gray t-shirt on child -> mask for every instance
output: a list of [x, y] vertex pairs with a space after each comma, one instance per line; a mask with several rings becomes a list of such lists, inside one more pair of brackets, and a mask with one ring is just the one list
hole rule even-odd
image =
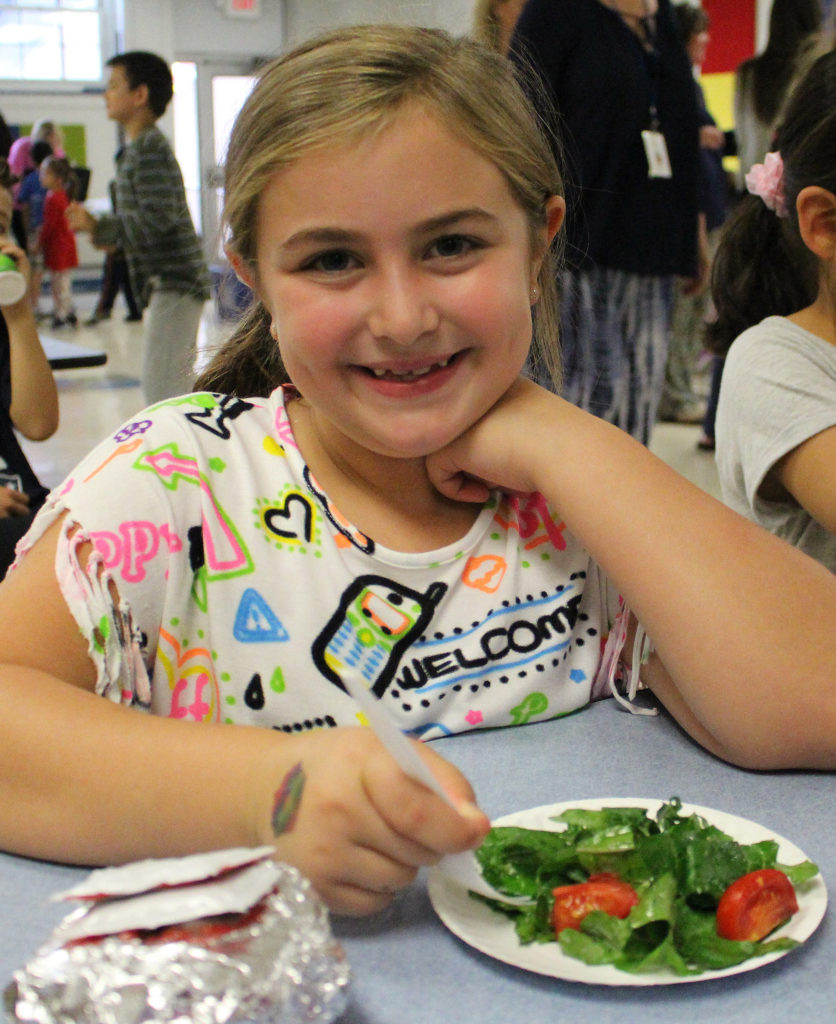
[[766, 501], [758, 492], [770, 469], [785, 455], [816, 434], [836, 425], [836, 347], [779, 316], [770, 317], [744, 332], [733, 343], [724, 368], [716, 426], [718, 472], [724, 501], [731, 507], [801, 549], [836, 573], [836, 535], [818, 522], [796, 501]]

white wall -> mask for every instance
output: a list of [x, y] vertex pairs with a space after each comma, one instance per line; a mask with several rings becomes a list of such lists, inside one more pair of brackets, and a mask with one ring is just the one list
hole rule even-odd
[[182, 60], [207, 55], [214, 57], [271, 56], [280, 53], [284, 44], [284, 0], [262, 0], [260, 17], [254, 18], [230, 18], [225, 15], [220, 0], [172, 0], [174, 45], [177, 57]]
[[285, 0], [288, 44], [293, 45], [319, 32], [345, 25], [378, 22], [421, 25], [441, 28], [459, 34], [469, 31], [471, 20], [472, 0]]
[[256, 18], [230, 18], [224, 12], [223, 0], [125, 0], [125, 47], [150, 49], [170, 59], [203, 56], [270, 56], [321, 31], [344, 25], [380, 21], [441, 27], [453, 32], [467, 32], [470, 25], [472, 0], [261, 0], [261, 14]]
[[[228, 18], [223, 12], [223, 0], [124, 0], [124, 39], [114, 42], [112, 49], [149, 49], [170, 60], [207, 57], [245, 59], [273, 55], [321, 31], [345, 25], [380, 21], [441, 27], [455, 33], [465, 33], [470, 29], [473, 0], [262, 0], [260, 17], [253, 19]], [[119, 142], [115, 126], [106, 119], [102, 97], [96, 94], [74, 94], [56, 89], [48, 92], [6, 92], [0, 100], [0, 108], [7, 121], [28, 123], [47, 116], [61, 123], [85, 124], [89, 162], [92, 172], [90, 197], [104, 199], [113, 173], [113, 155]], [[772, 0], [758, 0], [759, 34], [763, 34]], [[101, 256], [82, 242], [82, 262], [97, 264]], [[170, 112], [161, 121], [161, 129], [171, 138], [173, 134]]]

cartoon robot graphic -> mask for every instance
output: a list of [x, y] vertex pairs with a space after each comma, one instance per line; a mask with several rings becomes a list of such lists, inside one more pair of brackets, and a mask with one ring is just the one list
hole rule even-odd
[[352, 670], [359, 673], [377, 697], [381, 697], [395, 673], [405, 650], [423, 634], [447, 588], [445, 583], [433, 583], [424, 594], [380, 576], [366, 575], [357, 578], [344, 592], [337, 610], [311, 646], [314, 663], [326, 678], [342, 689], [341, 671]]

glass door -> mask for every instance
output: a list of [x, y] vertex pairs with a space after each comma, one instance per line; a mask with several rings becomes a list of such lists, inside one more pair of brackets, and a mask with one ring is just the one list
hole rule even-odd
[[203, 238], [207, 259], [212, 265], [225, 262], [220, 227], [223, 198], [224, 161], [230, 133], [236, 117], [254, 84], [255, 78], [250, 72], [250, 65], [207, 60], [177, 62], [173, 67], [175, 79], [175, 151], [182, 170], [188, 199], [196, 225]]

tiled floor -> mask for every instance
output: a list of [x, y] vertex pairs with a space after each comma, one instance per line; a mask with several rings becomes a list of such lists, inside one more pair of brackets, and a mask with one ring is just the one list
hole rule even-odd
[[[82, 456], [104, 437], [144, 406], [138, 377], [141, 360], [142, 324], [124, 322], [125, 311], [119, 299], [111, 319], [94, 326], [43, 332], [95, 349], [104, 349], [108, 355], [107, 365], [97, 368], [57, 371], [61, 413], [61, 422], [57, 433], [45, 442], [23, 445], [33, 466], [47, 487], [58, 484]], [[696, 449], [699, 427], [664, 423], [656, 426], [651, 445], [653, 451], [699, 486], [715, 495], [719, 494], [714, 458]], [[230, 323], [217, 319], [213, 305], [207, 302], [198, 344], [203, 352], [222, 341], [229, 331]], [[95, 294], [83, 293], [78, 296], [79, 315], [82, 321], [88, 317], [95, 300]]]

